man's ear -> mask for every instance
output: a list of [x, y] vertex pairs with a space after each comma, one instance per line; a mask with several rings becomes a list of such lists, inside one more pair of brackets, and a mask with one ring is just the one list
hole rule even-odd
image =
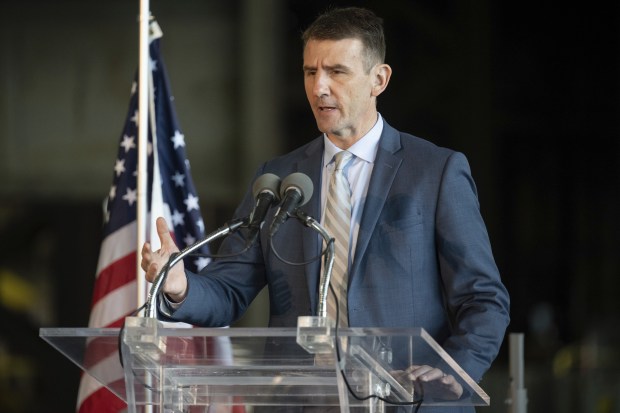
[[373, 86], [371, 91], [371, 95], [376, 97], [380, 95], [386, 88], [389, 82], [392, 72], [391, 67], [387, 64], [380, 64], [375, 66], [372, 70], [373, 74]]

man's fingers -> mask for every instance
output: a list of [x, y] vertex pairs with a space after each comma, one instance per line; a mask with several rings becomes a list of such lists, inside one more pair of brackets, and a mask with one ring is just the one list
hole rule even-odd
[[440, 369], [434, 368], [423, 374], [420, 378], [421, 380], [426, 381], [432, 381], [440, 379], [444, 377], [444, 373]]
[[440, 379], [443, 384], [450, 385], [456, 382], [456, 381], [453, 375], [448, 375], [444, 373]]
[[147, 271], [151, 261], [151, 253], [152, 255], [150, 243], [146, 242], [143, 246], [141, 252], [141, 267], [145, 272]]
[[428, 395], [435, 395], [450, 400], [456, 400], [461, 397], [463, 393], [463, 389], [454, 375], [445, 373], [443, 370], [426, 365], [412, 365], [405, 372], [416, 388], [420, 387]]
[[411, 380], [416, 380], [421, 377], [427, 373], [432, 369], [430, 366], [426, 365], [422, 365], [420, 366], [412, 366], [407, 369], [408, 372]]
[[448, 376], [440, 369], [431, 367], [427, 365], [423, 365], [421, 366], [411, 366], [408, 370], [409, 376], [411, 380], [419, 380], [427, 382], [430, 381], [441, 379], [444, 381], [443, 379]]
[[153, 262], [145, 269], [146, 275], [145, 273], [146, 278], [149, 282], [153, 282], [158, 274], [159, 272], [159, 267], [157, 263]]

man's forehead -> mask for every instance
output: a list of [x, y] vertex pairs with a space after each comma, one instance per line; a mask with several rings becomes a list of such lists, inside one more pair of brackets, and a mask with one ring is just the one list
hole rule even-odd
[[307, 42], [303, 55], [304, 62], [304, 66], [321, 64], [330, 66], [335, 65], [350, 65], [352, 60], [363, 59], [362, 44], [360, 40], [355, 38], [348, 38], [340, 40], [326, 40], [314, 39]]
[[336, 48], [340, 47], [351, 48], [349, 47], [358, 48], [362, 48], [362, 42], [360, 38], [354, 37], [349, 38], [335, 39], [330, 39], [312, 38], [307, 41], [304, 48], [304, 51], [310, 48], [322, 47], [329, 48]]

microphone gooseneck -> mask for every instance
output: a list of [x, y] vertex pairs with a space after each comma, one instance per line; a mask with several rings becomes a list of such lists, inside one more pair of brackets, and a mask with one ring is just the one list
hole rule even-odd
[[319, 233], [323, 239], [326, 245], [325, 250], [323, 273], [320, 278], [317, 311], [317, 316], [321, 318], [327, 318], [327, 297], [334, 263], [335, 253], [334, 239], [325, 228], [321, 226], [319, 222], [301, 210], [296, 210], [296, 218], [303, 224]]

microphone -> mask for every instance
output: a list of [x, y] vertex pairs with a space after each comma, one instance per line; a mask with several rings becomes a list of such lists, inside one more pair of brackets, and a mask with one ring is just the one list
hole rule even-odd
[[261, 227], [268, 211], [274, 202], [279, 201], [280, 178], [276, 175], [270, 173], [266, 173], [258, 177], [254, 183], [252, 189], [254, 197], [256, 201], [255, 206], [249, 218], [248, 229], [248, 246], [254, 243], [257, 238]]
[[270, 227], [269, 236], [273, 237], [281, 224], [285, 222], [293, 211], [307, 202], [311, 198], [313, 191], [313, 184], [308, 176], [299, 172], [288, 175], [282, 182], [280, 188], [280, 194], [282, 201]]

